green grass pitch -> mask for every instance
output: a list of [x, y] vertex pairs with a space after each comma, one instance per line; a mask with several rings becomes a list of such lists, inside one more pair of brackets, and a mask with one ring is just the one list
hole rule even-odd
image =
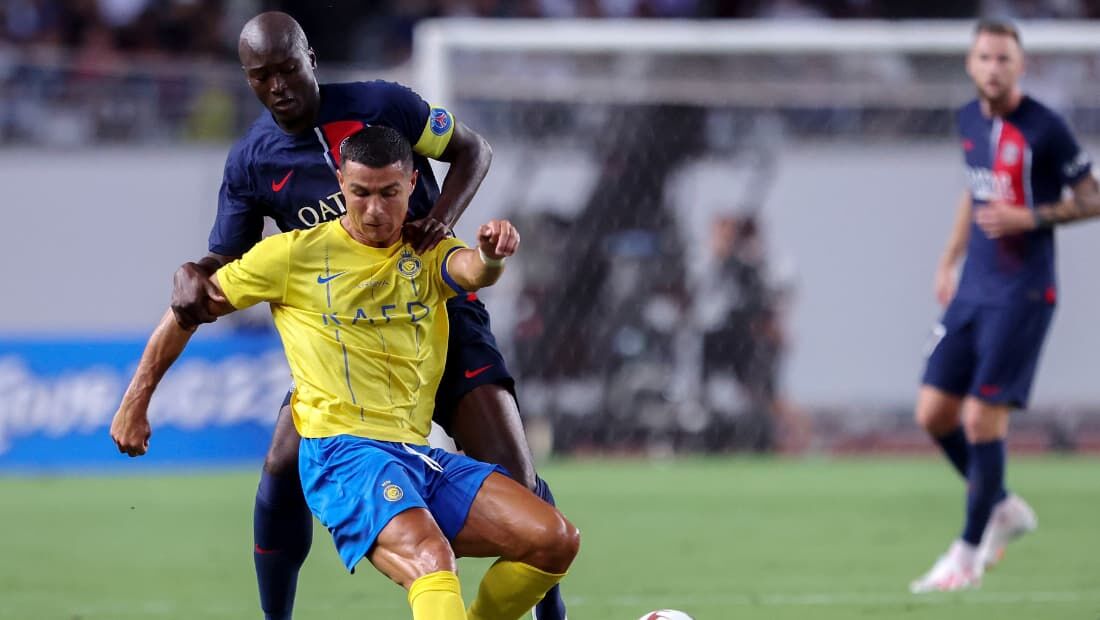
[[[583, 531], [582, 552], [564, 585], [572, 620], [634, 620], [648, 610], [667, 607], [685, 610], [698, 620], [887, 618], [922, 619], [1100, 619], [1100, 461], [1077, 458], [1011, 459], [1008, 482], [1037, 508], [1041, 529], [1012, 546], [1004, 563], [988, 576], [981, 591], [920, 597], [907, 594], [908, 581], [926, 569], [960, 529], [963, 487], [941, 460], [778, 460], [594, 461], [553, 463], [542, 468], [564, 510]], [[0, 478], [0, 618], [26, 620], [259, 618], [251, 561], [251, 507], [257, 471], [189, 475], [59, 478]], [[301, 576], [296, 618], [303, 620], [343, 618], [409, 619], [404, 593], [365, 564], [354, 577], [343, 572], [326, 531], [317, 527], [312, 553]], [[465, 560], [459, 570], [469, 601], [485, 563]]]

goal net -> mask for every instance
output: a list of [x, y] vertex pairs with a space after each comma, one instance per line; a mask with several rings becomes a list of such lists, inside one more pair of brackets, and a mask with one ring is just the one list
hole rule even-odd
[[[487, 137], [495, 148], [493, 170], [458, 230], [466, 239], [487, 216], [514, 218], [524, 239], [510, 276], [489, 294], [496, 334], [517, 377], [521, 405], [537, 444], [544, 433], [561, 449], [759, 449], [806, 446], [808, 411], [820, 430], [831, 425], [886, 438], [897, 428], [911, 429], [908, 410], [922, 364], [923, 338], [939, 311], [929, 291], [933, 266], [942, 248], [963, 181], [961, 158], [954, 137], [954, 110], [974, 95], [963, 66], [972, 22], [598, 22], [441, 20], [422, 23], [415, 32], [415, 86], [428, 99], [448, 105], [458, 118]], [[1063, 114], [1086, 144], [1100, 129], [1100, 28], [1092, 25], [1023, 24], [1028, 63], [1026, 89]], [[1082, 363], [1080, 339], [1097, 340], [1086, 327], [1088, 303], [1100, 308], [1100, 293], [1089, 292], [1087, 270], [1063, 264], [1062, 278], [1076, 281], [1081, 314], [1062, 311], [1037, 389], [1040, 404], [1071, 405], [1099, 397]], [[1100, 260], [1100, 252], [1074, 232], [1062, 248], [1078, 261]]]

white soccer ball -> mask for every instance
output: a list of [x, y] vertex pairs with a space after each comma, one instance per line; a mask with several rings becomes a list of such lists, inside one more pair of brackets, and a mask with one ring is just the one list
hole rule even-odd
[[675, 610], [655, 610], [644, 615], [638, 620], [693, 620], [693, 618], [684, 612]]

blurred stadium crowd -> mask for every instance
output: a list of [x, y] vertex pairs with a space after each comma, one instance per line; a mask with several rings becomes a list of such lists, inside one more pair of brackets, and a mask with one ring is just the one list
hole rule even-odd
[[[424, 0], [364, 2], [337, 0], [319, 5], [309, 0], [4, 0], [0, 10], [0, 143], [77, 144], [104, 142], [227, 141], [251, 121], [255, 109], [235, 64], [236, 39], [240, 25], [259, 10], [287, 10], [301, 21], [320, 60], [327, 81], [378, 77], [408, 81], [413, 28], [424, 18], [463, 16], [499, 18], [536, 17], [622, 18], [627, 17], [750, 18], [760, 19], [869, 18], [945, 18], [992, 14], [1031, 18], [1100, 18], [1100, 0]], [[823, 70], [820, 61], [783, 66], [758, 62], [748, 68], [735, 61], [707, 68], [709, 84], [730, 84], [745, 75], [769, 80], [786, 79], [788, 89], [771, 95], [776, 101], [799, 102], [830, 88], [837, 92], [863, 92], [870, 85], [920, 80], [924, 85], [920, 94], [887, 87], [879, 92], [912, 98], [934, 92], [930, 84], [958, 77], [955, 65], [916, 65], [913, 61], [890, 58], [854, 58]], [[900, 119], [875, 117], [883, 107], [861, 104], [861, 110], [796, 110], [786, 118], [795, 133], [818, 130], [864, 132], [872, 122], [877, 130], [894, 127], [903, 132], [950, 132], [950, 115], [923, 103]], [[540, 73], [527, 68], [502, 78], [504, 66], [485, 64], [498, 80], [536, 88]], [[653, 71], [665, 71], [674, 79], [687, 79], [678, 63], [650, 65]], [[485, 92], [486, 82], [468, 78], [455, 86]], [[670, 82], [670, 90], [688, 92], [698, 84]], [[1090, 80], [1059, 77], [1060, 82], [1082, 84]], [[767, 93], [756, 87], [733, 94]], [[1078, 127], [1092, 127], [1092, 119], [1084, 119]], [[1031, 73], [1041, 75], [1041, 61]]]
[[76, 51], [91, 61], [107, 61], [112, 54], [137, 54], [156, 57], [234, 58], [237, 29], [243, 18], [262, 10], [282, 9], [298, 17], [324, 59], [387, 65], [408, 58], [413, 26], [421, 19], [439, 17], [525, 18], [671, 18], [846, 19], [969, 18], [981, 13], [1005, 15], [1026, 19], [1100, 19], [1100, 0], [384, 0], [373, 2], [338, 0], [320, 4], [309, 0], [6, 0], [0, 7], [0, 45], [31, 46], [54, 46]]

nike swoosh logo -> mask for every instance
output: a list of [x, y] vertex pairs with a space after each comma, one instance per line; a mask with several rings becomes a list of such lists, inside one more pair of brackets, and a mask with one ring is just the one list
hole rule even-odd
[[288, 181], [292, 175], [294, 171], [292, 170], [280, 181], [276, 183], [273, 179], [271, 186], [273, 191], [277, 193], [281, 191]]
[[254, 551], [261, 555], [266, 555], [276, 553], [280, 551], [279, 549], [266, 549], [262, 548], [259, 544], [255, 544]]
[[491, 368], [494, 364], [490, 364], [474, 370], [466, 370], [464, 374], [465, 374], [465, 378], [470, 379], [474, 378]]
[[335, 279], [347, 273], [346, 271], [341, 272], [327, 276], [318, 275], [317, 280], [317, 284], [326, 284]]

